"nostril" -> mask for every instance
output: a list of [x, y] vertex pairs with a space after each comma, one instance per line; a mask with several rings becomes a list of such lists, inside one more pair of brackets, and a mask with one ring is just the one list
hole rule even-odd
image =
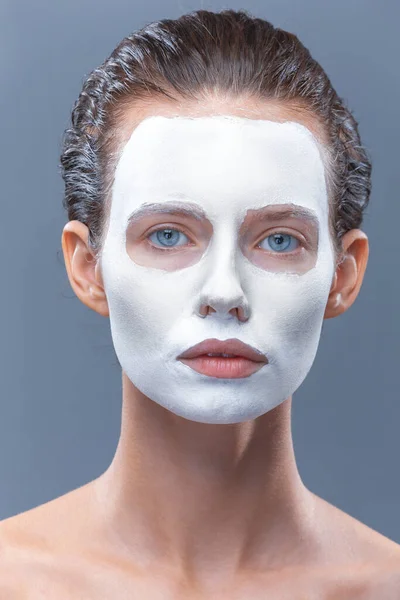
[[247, 321], [249, 318], [249, 312], [247, 308], [245, 307], [240, 306], [237, 310], [238, 314], [238, 319], [243, 322]]
[[199, 311], [199, 314], [202, 316], [207, 316], [205, 315], [210, 314], [213, 312], [217, 312], [212, 307], [208, 306], [202, 305]]
[[[246, 309], [241, 306], [232, 308], [228, 311], [230, 316], [236, 318], [240, 321], [244, 322], [248, 320], [249, 316], [246, 315]], [[205, 317], [206, 316], [213, 313], [216, 313], [217, 311], [209, 305], [202, 305], [198, 312], [199, 316]], [[227, 314], [225, 318], [229, 318]]]

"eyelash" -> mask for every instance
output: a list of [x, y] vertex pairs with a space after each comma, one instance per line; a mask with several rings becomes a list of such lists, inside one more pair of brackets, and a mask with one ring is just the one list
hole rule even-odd
[[[149, 232], [145, 238], [148, 242], [151, 251], [158, 253], [163, 252], [171, 252], [171, 249], [173, 249], [185, 247], [185, 245], [172, 247], [170, 249], [152, 245], [152, 243], [148, 241], [149, 236], [156, 232], [163, 231], [169, 229], [173, 231], [177, 231], [181, 233], [190, 239], [189, 235], [182, 230], [178, 227], [164, 226], [153, 230]], [[261, 242], [272, 235], [282, 233], [290, 236], [294, 238], [299, 243], [300, 247], [307, 248], [307, 244], [303, 240], [291, 233], [286, 232], [280, 229], [276, 229], [265, 236], [261, 238], [257, 244], [257, 248]], [[284, 252], [274, 252], [275, 255], [285, 255], [287, 256], [295, 253], [298, 248], [294, 251]]]

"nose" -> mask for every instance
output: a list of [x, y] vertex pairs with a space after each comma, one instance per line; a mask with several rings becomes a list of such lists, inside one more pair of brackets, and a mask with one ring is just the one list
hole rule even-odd
[[197, 314], [203, 318], [214, 313], [215, 315], [224, 320], [231, 320], [236, 318], [240, 321], [244, 322], [248, 320], [250, 315], [250, 310], [248, 302], [240, 281], [240, 277], [235, 264], [232, 254], [228, 256], [220, 257], [217, 261], [210, 255], [210, 265], [207, 278], [202, 288], [197, 305]]

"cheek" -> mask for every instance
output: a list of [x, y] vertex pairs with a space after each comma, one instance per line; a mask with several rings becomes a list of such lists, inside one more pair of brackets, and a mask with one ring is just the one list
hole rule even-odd
[[150, 331], [163, 329], [168, 329], [173, 321], [175, 321], [190, 304], [192, 295], [185, 279], [182, 275], [175, 277], [168, 273], [158, 270], [150, 270], [138, 268], [130, 263], [116, 272], [115, 269], [107, 279], [105, 286], [110, 308], [110, 315], [115, 317], [127, 327], [136, 331]]
[[311, 335], [315, 336], [315, 331], [320, 327], [328, 296], [327, 282], [322, 274], [314, 273], [308, 278], [307, 274], [291, 278], [271, 274], [254, 285], [252, 289], [254, 313], [259, 315], [262, 320], [260, 324], [263, 328], [274, 332], [289, 342], [295, 344]]

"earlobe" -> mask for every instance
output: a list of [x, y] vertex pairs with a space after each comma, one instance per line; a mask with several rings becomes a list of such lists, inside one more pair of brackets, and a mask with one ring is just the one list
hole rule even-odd
[[109, 316], [108, 305], [104, 289], [96, 276], [96, 259], [88, 245], [88, 229], [86, 225], [78, 221], [69, 221], [65, 226], [62, 235], [62, 246], [67, 274], [72, 288], [79, 299], [87, 306], [96, 312], [104, 316]]

